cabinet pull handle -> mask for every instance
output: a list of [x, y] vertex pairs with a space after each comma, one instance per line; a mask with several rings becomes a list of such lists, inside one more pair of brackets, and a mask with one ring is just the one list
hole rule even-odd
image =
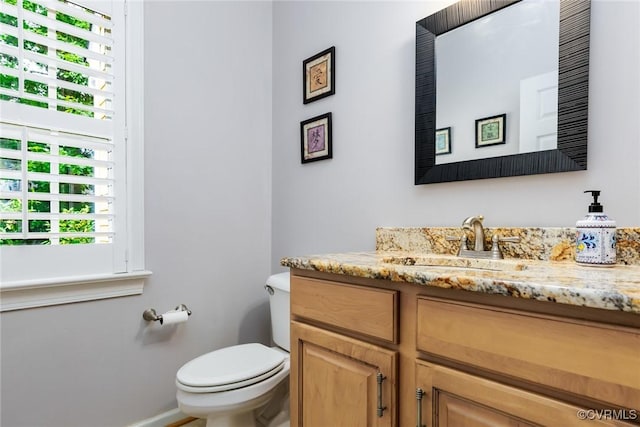
[[386, 378], [382, 373], [378, 372], [376, 376], [377, 382], [377, 416], [379, 417], [383, 417], [383, 412], [387, 409], [386, 406], [383, 406], [382, 399], [382, 384], [383, 382]]
[[416, 427], [425, 427], [422, 423], [422, 399], [425, 393], [421, 388], [417, 388], [416, 390], [417, 410], [417, 422]]

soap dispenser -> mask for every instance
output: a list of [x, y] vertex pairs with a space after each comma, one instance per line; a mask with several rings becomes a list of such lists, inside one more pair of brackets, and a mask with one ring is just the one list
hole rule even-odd
[[613, 266], [616, 262], [616, 223], [603, 212], [603, 206], [597, 201], [601, 191], [593, 190], [589, 190], [584, 193], [592, 193], [593, 201], [588, 209], [588, 214], [581, 220], [577, 221], [576, 226], [576, 262], [581, 264], [597, 266]]

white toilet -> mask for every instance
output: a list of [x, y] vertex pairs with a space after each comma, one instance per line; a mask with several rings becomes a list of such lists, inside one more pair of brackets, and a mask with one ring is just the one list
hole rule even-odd
[[[273, 341], [278, 347], [268, 347], [258, 343], [243, 344], [220, 349], [200, 356], [188, 362], [179, 369], [176, 376], [177, 399], [180, 410], [186, 415], [207, 419], [206, 427], [250, 427], [262, 425], [256, 419], [258, 413], [281, 408], [288, 412], [288, 380], [290, 368], [289, 313], [290, 276], [288, 272], [269, 276], [265, 287], [269, 294]], [[280, 424], [281, 414], [273, 422], [280, 426], [289, 424]]]

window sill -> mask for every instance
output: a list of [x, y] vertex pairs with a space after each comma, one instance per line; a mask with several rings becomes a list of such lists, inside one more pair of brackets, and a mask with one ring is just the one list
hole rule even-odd
[[0, 289], [0, 312], [48, 306], [142, 294], [145, 279], [152, 275], [150, 271], [143, 270], [130, 273], [95, 275], [53, 279], [4, 283]]

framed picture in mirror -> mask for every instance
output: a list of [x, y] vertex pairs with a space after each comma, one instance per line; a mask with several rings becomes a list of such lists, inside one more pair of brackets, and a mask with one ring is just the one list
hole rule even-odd
[[451, 153], [451, 127], [446, 127], [448, 128], [436, 129], [435, 145], [436, 155], [449, 154]]
[[499, 115], [476, 120], [475, 123], [476, 148], [506, 143], [506, 114]]

